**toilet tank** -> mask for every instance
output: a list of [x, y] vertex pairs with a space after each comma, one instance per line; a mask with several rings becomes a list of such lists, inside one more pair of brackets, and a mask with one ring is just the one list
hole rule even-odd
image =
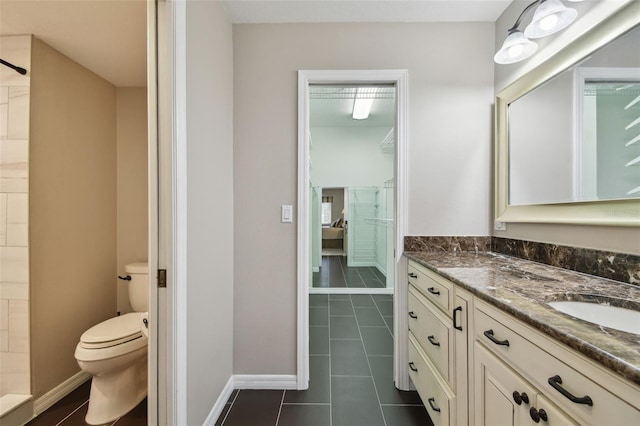
[[148, 273], [149, 271], [147, 262], [138, 262], [125, 265], [125, 273], [131, 277], [131, 279], [128, 284], [129, 302], [134, 312], [148, 312], [148, 306], [149, 291], [148, 282]]

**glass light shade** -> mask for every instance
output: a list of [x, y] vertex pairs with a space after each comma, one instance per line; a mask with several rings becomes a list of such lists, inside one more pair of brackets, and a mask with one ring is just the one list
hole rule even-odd
[[501, 49], [494, 55], [494, 61], [499, 64], [509, 64], [521, 61], [533, 55], [538, 48], [538, 44], [530, 40], [525, 37], [521, 31], [514, 31], [506, 38]]
[[537, 7], [531, 22], [525, 29], [524, 34], [526, 37], [532, 39], [544, 37], [560, 31], [569, 26], [577, 18], [577, 10], [565, 7], [559, 0], [546, 0]]

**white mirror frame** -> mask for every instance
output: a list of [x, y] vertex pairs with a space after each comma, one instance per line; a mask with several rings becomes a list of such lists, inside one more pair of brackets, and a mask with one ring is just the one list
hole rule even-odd
[[495, 109], [495, 220], [499, 222], [552, 223], [618, 226], [640, 226], [640, 200], [636, 199], [604, 201], [578, 202], [516, 206], [508, 204], [509, 190], [508, 105], [555, 76], [566, 70], [598, 49], [640, 24], [640, 8], [632, 2], [583, 35], [554, 56], [508, 86], [496, 96]]

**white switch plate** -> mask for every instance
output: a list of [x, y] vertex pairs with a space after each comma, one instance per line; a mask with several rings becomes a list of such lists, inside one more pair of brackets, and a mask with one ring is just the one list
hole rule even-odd
[[292, 223], [293, 221], [293, 206], [291, 205], [282, 205], [281, 208], [281, 222], [284, 223]]
[[502, 222], [496, 221], [494, 223], [494, 229], [498, 231], [506, 231], [506, 222]]

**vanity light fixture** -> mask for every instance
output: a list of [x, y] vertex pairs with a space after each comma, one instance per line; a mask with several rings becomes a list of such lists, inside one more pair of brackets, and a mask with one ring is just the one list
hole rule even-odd
[[[370, 113], [373, 102], [375, 97], [375, 88], [358, 88], [355, 96], [352, 114], [352, 118], [356, 120], [363, 120], [368, 118]], [[371, 93], [372, 89], [374, 92]]]
[[[508, 31], [508, 36], [505, 40], [502, 47], [494, 56], [494, 61], [499, 64], [509, 64], [521, 61], [531, 56], [537, 49], [537, 43], [530, 40], [547, 36], [558, 32], [569, 26], [577, 18], [577, 10], [564, 6], [560, 0], [535, 0], [524, 9], [517, 19], [515, 23]], [[518, 28], [524, 15], [530, 10], [537, 6], [531, 22], [522, 33]], [[569, 0], [574, 2], [583, 0]]]

